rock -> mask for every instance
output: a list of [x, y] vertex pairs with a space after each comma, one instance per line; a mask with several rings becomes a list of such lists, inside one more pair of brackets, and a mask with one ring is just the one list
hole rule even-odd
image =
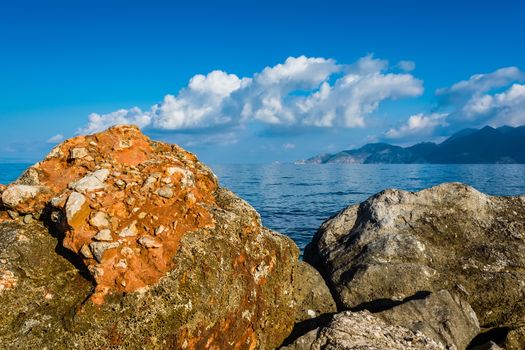
[[43, 205], [35, 206], [35, 198], [40, 195], [44, 196], [44, 193], [47, 193], [47, 189], [43, 186], [22, 185], [18, 184], [11, 184], [2, 192], [2, 202], [4, 206], [23, 214], [29, 214], [33, 212], [39, 212], [43, 209]]
[[446, 350], [445, 346], [427, 337], [420, 332], [416, 332], [400, 326], [393, 326], [388, 324], [366, 311], [355, 312], [346, 311], [335, 315], [331, 321], [325, 326], [311, 331], [299, 338], [293, 343], [280, 349], [285, 350], [335, 350], [339, 349], [358, 350], [374, 350], [378, 349], [399, 350]]
[[169, 187], [161, 187], [157, 192], [157, 194], [161, 197], [168, 198], [168, 199], [173, 197], [174, 194], [172, 189]]
[[155, 238], [148, 236], [144, 236], [138, 239], [138, 243], [142, 246], [146, 248], [158, 248], [162, 247], [162, 243], [158, 242]]
[[72, 148], [70, 151], [70, 159], [80, 159], [86, 157], [88, 154], [88, 152], [86, 148], [80, 147], [78, 148]]
[[90, 220], [90, 224], [95, 227], [100, 229], [109, 227], [110, 224], [105, 213], [101, 212], [96, 212]]
[[107, 229], [102, 229], [104, 230], [99, 231], [94, 237], [95, 240], [100, 241], [113, 241], [113, 238], [111, 234], [111, 230]]
[[94, 257], [91, 251], [91, 250], [88, 245], [84, 244], [81, 248], [80, 251], [80, 255], [81, 253], [82, 257], [89, 259], [93, 259]]
[[[31, 167], [38, 174], [40, 185], [48, 188], [49, 194], [39, 194], [26, 206], [30, 215], [36, 207], [48, 208], [42, 218], [49, 226], [49, 231], [33, 223], [19, 227], [12, 219], [0, 224], [0, 233], [14, 238], [0, 237], [0, 259], [6, 255], [13, 261], [0, 266], [3, 286], [0, 307], [8, 313], [0, 319], [0, 343], [19, 349], [99, 349], [103, 348], [140, 349], [273, 349], [280, 345], [290, 332], [295, 322], [294, 291], [290, 281], [298, 263], [299, 250], [291, 240], [262, 226], [259, 215], [253, 208], [232, 193], [220, 187], [214, 174], [192, 154], [176, 146], [150, 140], [135, 127], [118, 126], [101, 133], [73, 138], [57, 146], [45, 160]], [[100, 190], [70, 186], [87, 177], [95, 177], [106, 185]], [[161, 183], [170, 183], [172, 197], [159, 197], [154, 190]], [[71, 159], [71, 149], [84, 148], [90, 154]], [[108, 229], [116, 241], [105, 241], [97, 234]], [[151, 189], [143, 188], [143, 184], [151, 175], [158, 179]], [[94, 175], [101, 168], [109, 170], [104, 181]], [[161, 234], [155, 235], [155, 229], [165, 227]], [[0, 208], [0, 217], [9, 217]], [[107, 223], [103, 219], [99, 212], [105, 212]], [[184, 171], [167, 170], [173, 167]]]
[[[64, 320], [68, 318], [71, 311], [81, 304], [92, 288], [92, 283], [84, 278], [81, 271], [62, 256], [55, 253], [55, 248], [59, 243], [56, 238], [50, 235], [45, 227], [37, 222], [25, 225], [12, 221], [0, 223], [0, 305], [3, 309], [0, 324], [0, 348], [19, 349], [44, 349], [40, 344], [47, 344], [48, 349], [66, 349], [72, 345], [66, 338], [68, 333], [64, 327]], [[31, 239], [22, 239], [27, 236]]]
[[109, 169], [101, 169], [87, 175], [81, 179], [70, 184], [69, 187], [74, 190], [80, 192], [88, 192], [92, 191], [101, 190], [105, 188], [104, 182], [107, 178], [109, 174]]
[[28, 214], [24, 216], [23, 221], [26, 224], [30, 224], [33, 220], [33, 216], [30, 214]]
[[137, 232], [136, 221], [135, 221], [123, 229], [119, 234], [120, 237], [124, 238], [129, 237], [133, 237], [137, 235]]
[[305, 259], [321, 271], [333, 293], [337, 303], [343, 307], [351, 309], [365, 307], [373, 311], [380, 301], [395, 303], [411, 297], [422, 291], [436, 292], [445, 289], [458, 294], [472, 306], [483, 328], [502, 327], [514, 328], [525, 318], [525, 302], [522, 297], [525, 291], [525, 271], [521, 267], [525, 266], [525, 203], [518, 197], [496, 197], [485, 195], [466, 185], [452, 183], [438, 186], [415, 193], [397, 190], [386, 190], [370, 198], [357, 207], [351, 206], [323, 224], [305, 251]]
[[517, 328], [509, 331], [505, 340], [504, 347], [507, 350], [525, 350], [525, 327], [519, 327]]
[[332, 296], [321, 275], [309, 264], [304, 262], [300, 262], [297, 268], [294, 272], [292, 282], [295, 291], [294, 296], [294, 301], [296, 308], [295, 321], [299, 322], [314, 318], [327, 313], [335, 313], [337, 309]]
[[75, 218], [83, 211], [85, 211], [86, 203], [86, 198], [81, 194], [77, 192], [72, 192], [69, 196], [65, 207], [65, 211], [66, 217], [69, 223], [75, 222]]
[[431, 294], [421, 299], [412, 300], [373, 315], [392, 325], [402, 326], [413, 331], [419, 331], [435, 341], [443, 344], [448, 349], [458, 349], [463, 350], [467, 348], [473, 338], [478, 334], [480, 330], [477, 318], [470, 305], [458, 298], [453, 298], [447, 290], [442, 290]]
[[104, 253], [109, 249], [117, 248], [120, 244], [119, 242], [93, 242], [89, 244], [89, 246], [93, 255], [98, 262], [102, 262]]

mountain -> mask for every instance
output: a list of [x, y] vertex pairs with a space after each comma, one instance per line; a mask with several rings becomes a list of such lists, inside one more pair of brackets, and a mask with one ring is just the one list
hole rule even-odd
[[487, 126], [481, 129], [465, 129], [458, 132], [439, 144], [428, 142], [419, 143], [409, 147], [403, 147], [382, 143], [367, 144], [359, 149], [346, 150], [333, 154], [321, 154], [298, 163], [313, 164], [338, 163], [349, 164], [383, 163], [398, 164], [421, 163], [450, 164], [482, 164], [505, 163], [525, 163], [525, 126], [515, 127], [505, 126], [497, 128]]

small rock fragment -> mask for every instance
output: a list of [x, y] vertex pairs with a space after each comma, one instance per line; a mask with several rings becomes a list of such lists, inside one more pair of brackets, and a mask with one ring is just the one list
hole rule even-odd
[[124, 256], [130, 256], [134, 255], [134, 252], [132, 248], [128, 247], [124, 247], [123, 249], [122, 247], [121, 254]]
[[144, 247], [149, 249], [150, 248], [158, 248], [162, 246], [163, 245], [154, 238], [150, 236], [144, 236], [138, 239], [138, 243]]
[[119, 234], [120, 237], [129, 237], [136, 236], [137, 234], [136, 221], [135, 221], [127, 227], [122, 230]]
[[104, 229], [100, 231], [94, 236], [94, 238], [95, 240], [100, 241], [113, 241], [113, 238], [109, 229]]
[[82, 209], [82, 207], [86, 202], [86, 198], [81, 194], [77, 192], [72, 192], [68, 198], [65, 209], [66, 211], [66, 217], [69, 223], [70, 222], [71, 222], [76, 214]]
[[163, 187], [157, 190], [157, 194], [161, 197], [166, 198], [172, 198], [174, 194], [172, 188], [168, 187]]
[[120, 259], [122, 260], [118, 260], [120, 261], [114, 265], [115, 267], [125, 269], [127, 268], [127, 261], [124, 259]]
[[123, 189], [126, 185], [126, 183], [121, 179], [117, 179], [119, 180], [115, 181], [115, 185], [120, 189]]
[[74, 148], [70, 150], [70, 159], [80, 159], [86, 157], [88, 154], [88, 150], [87, 152], [86, 148], [80, 147], [82, 148]]
[[104, 212], [98, 212], [91, 218], [90, 223], [91, 225], [98, 228], [105, 228], [109, 227], [110, 224]]
[[24, 216], [23, 221], [25, 224], [29, 224], [33, 222], [33, 218], [31, 214], [28, 214]]
[[11, 210], [9, 210], [7, 211], [10, 218], [14, 220], [18, 218], [20, 215], [17, 211]]
[[165, 226], [161, 225], [155, 229], [155, 235], [157, 235], [162, 234], [165, 230], [166, 229]]
[[93, 254], [92, 254], [90, 249], [89, 248], [85, 243], [81, 248], [80, 251], [81, 254], [84, 258], [91, 259], [93, 258]]
[[105, 187], [104, 181], [106, 180], [109, 174], [109, 169], [101, 169], [87, 175], [81, 179], [77, 181], [70, 184], [69, 187], [77, 191], [92, 191], [104, 189]]
[[111, 249], [118, 247], [121, 244], [117, 242], [91, 242], [89, 246], [93, 254], [93, 255], [98, 262], [101, 262], [103, 255], [106, 250]]

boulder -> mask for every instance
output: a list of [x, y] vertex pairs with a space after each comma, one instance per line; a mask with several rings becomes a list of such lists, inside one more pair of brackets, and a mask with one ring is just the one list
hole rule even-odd
[[390, 325], [366, 311], [354, 312], [346, 311], [335, 315], [327, 325], [311, 331], [296, 340], [291, 344], [280, 349], [285, 350], [337, 350], [341, 349], [350, 350], [375, 350], [379, 349], [400, 350], [446, 350], [445, 346], [437, 342], [418, 331], [413, 331], [403, 327]]
[[41, 162], [34, 165], [18, 180], [3, 191], [4, 206], [18, 214], [19, 205], [11, 205], [6, 194], [22, 186], [40, 186], [47, 189], [24, 202], [24, 213], [41, 212], [41, 222], [23, 222], [22, 218], [0, 211], [0, 307], [5, 310], [0, 323], [0, 343], [23, 349], [91, 349], [95, 348], [194, 349], [271, 349], [279, 345], [289, 334], [295, 322], [294, 292], [290, 282], [298, 264], [299, 251], [290, 239], [262, 226], [259, 215], [252, 207], [229, 191], [220, 187], [214, 174], [192, 154], [175, 145], [152, 141], [133, 126], [117, 126], [98, 134], [75, 137], [59, 145]]
[[506, 337], [506, 339], [504, 343], [504, 348], [507, 350], [525, 350], [525, 327], [520, 327], [509, 331]]
[[480, 329], [477, 318], [470, 305], [456, 297], [454, 297], [445, 289], [418, 299], [408, 301], [381, 312], [375, 313], [375, 316], [392, 325], [402, 326], [414, 331], [419, 331], [435, 341], [445, 345], [447, 349], [466, 349], [474, 337], [478, 335]]
[[295, 317], [295, 322], [300, 322], [318, 317], [323, 314], [334, 313], [337, 311], [335, 303], [331, 294], [322, 277], [318, 271], [309, 264], [301, 261], [294, 271], [292, 282], [294, 290], [294, 303], [296, 308]]
[[373, 311], [380, 311], [385, 305], [398, 303], [422, 292], [435, 292], [444, 289], [458, 295], [472, 306], [483, 328], [504, 327], [514, 328], [521, 323], [525, 316], [525, 282], [525, 201], [519, 197], [499, 197], [483, 194], [471, 187], [457, 183], [448, 183], [415, 193], [398, 190], [387, 190], [373, 196], [358, 206], [350, 206], [324, 223], [306, 249], [304, 259], [319, 269], [333, 292], [334, 297], [340, 308], [355, 309], [366, 308]]

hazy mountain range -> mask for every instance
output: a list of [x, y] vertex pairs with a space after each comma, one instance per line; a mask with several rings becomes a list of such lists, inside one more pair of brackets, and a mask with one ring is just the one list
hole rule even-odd
[[355, 164], [372, 163], [397, 163], [401, 164], [418, 163], [459, 164], [525, 163], [525, 126], [515, 127], [504, 126], [497, 128], [487, 126], [481, 129], [465, 129], [453, 135], [443, 142], [438, 144], [431, 142], [419, 143], [409, 147], [402, 147], [384, 143], [374, 143], [368, 144], [358, 149], [346, 150], [333, 154], [321, 154], [298, 163], [314, 164], [335, 163]]

